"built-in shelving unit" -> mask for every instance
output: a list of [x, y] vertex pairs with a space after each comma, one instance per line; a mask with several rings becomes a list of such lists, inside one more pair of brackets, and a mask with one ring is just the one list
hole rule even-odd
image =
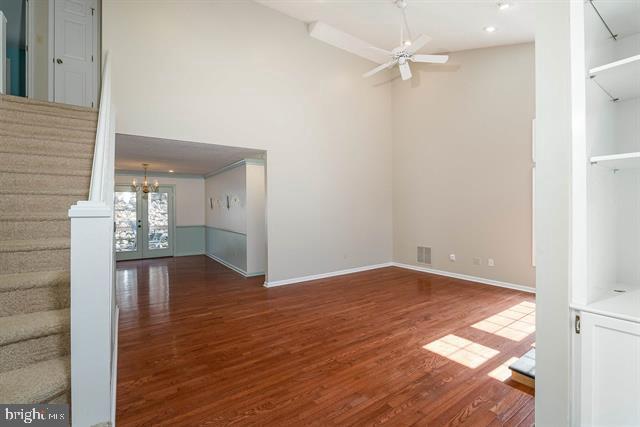
[[592, 165], [599, 165], [613, 170], [636, 169], [640, 169], [640, 152], [634, 152], [630, 153], [625, 153], [609, 155], [597, 156], [591, 157], [590, 161]]
[[639, 54], [593, 68], [589, 70], [589, 76], [596, 81], [598, 85], [616, 100], [625, 100], [640, 97], [640, 54]]

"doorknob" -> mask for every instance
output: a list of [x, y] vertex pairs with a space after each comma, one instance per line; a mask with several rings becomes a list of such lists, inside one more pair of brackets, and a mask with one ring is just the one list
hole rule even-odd
[[56, 60], [57, 64], [63, 64], [63, 60], [60, 58], [59, 58]]

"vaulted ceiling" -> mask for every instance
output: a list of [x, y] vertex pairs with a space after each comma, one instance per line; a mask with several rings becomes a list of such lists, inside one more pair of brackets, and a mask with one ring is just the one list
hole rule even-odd
[[[406, 11], [410, 28], [414, 36], [422, 33], [430, 36], [434, 39], [420, 52], [428, 53], [450, 52], [478, 48], [534, 41], [534, 1], [504, 1], [510, 6], [502, 11], [498, 6], [498, 0], [408, 0]], [[392, 0], [256, 0], [260, 3], [306, 23], [321, 21], [361, 39], [377, 47], [390, 49], [399, 45], [401, 13]], [[483, 29], [490, 26], [496, 27], [496, 31], [489, 33]]]

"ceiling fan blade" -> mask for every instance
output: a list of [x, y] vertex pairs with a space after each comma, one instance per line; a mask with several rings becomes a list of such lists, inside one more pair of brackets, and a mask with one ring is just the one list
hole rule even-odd
[[416, 53], [418, 51], [431, 40], [431, 37], [430, 37], [426, 35], [422, 34], [412, 41], [411, 45], [406, 49], [406, 52], [410, 54]]
[[388, 55], [390, 57], [394, 56], [392, 55], [394, 54], [390, 51], [373, 46], [368, 47], [382, 54]]
[[389, 60], [389, 54], [379, 52], [375, 49], [370, 49], [370, 44], [349, 34], [335, 28], [321, 21], [312, 22], [308, 27], [308, 32], [311, 37], [324, 42], [335, 47], [339, 48], [372, 61], [378, 64], [382, 64]]
[[425, 55], [417, 54], [410, 57], [410, 60], [414, 62], [429, 63], [433, 63], [442, 64], [447, 62], [450, 56], [446, 55]]
[[371, 70], [364, 74], [363, 75], [364, 79], [365, 78], [369, 77], [377, 73], [394, 65], [397, 61], [398, 60], [394, 60], [389, 62], [388, 62], [377, 67]]
[[399, 65], [400, 72], [401, 74], [402, 80], [406, 80], [411, 79], [412, 75], [409, 64], [408, 62], [404, 62], [404, 63]]

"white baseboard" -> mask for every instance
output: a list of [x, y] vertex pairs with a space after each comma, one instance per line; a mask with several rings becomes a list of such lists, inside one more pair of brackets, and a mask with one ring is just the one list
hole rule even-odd
[[361, 272], [376, 269], [389, 267], [394, 264], [390, 262], [359, 267], [337, 271], [293, 278], [281, 280], [265, 282], [264, 287], [273, 287], [293, 284], [328, 278], [338, 276]]
[[223, 265], [226, 267], [231, 269], [245, 277], [252, 277], [264, 275], [264, 272], [253, 273], [249, 273], [233, 265], [214, 255], [207, 253], [205, 253], [206, 256]]
[[116, 423], [116, 402], [117, 380], [118, 351], [118, 343], [119, 321], [119, 312], [120, 310], [118, 305], [116, 305], [115, 310], [114, 342], [114, 346], [112, 354], [112, 361], [111, 384], [111, 426], [115, 427]]
[[445, 271], [424, 267], [410, 265], [401, 263], [393, 262], [392, 265], [401, 268], [422, 272], [443, 276], [469, 281], [478, 283], [516, 290], [535, 294], [536, 290], [532, 287], [505, 282], [473, 276]]

